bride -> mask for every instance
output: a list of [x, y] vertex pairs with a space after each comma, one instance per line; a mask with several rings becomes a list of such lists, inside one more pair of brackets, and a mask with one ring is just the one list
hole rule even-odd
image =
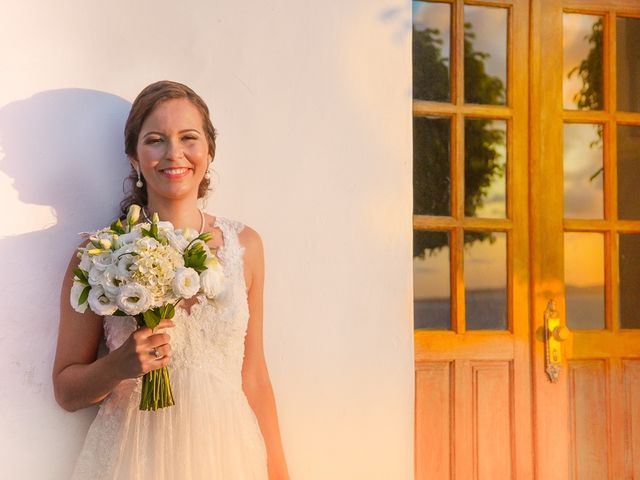
[[[132, 203], [142, 205], [145, 220], [155, 213], [173, 226], [211, 232], [210, 246], [216, 248], [226, 275], [224, 302], [214, 302], [204, 297], [181, 301], [172, 320], [163, 320], [156, 329], [137, 328], [133, 317], [111, 316], [102, 318], [91, 312], [77, 313], [70, 304], [69, 295], [78, 258], [72, 256], [62, 287], [58, 341], [52, 374], [56, 400], [68, 412], [99, 404], [99, 411], [89, 430], [73, 474], [73, 479], [234, 480], [250, 479], [277, 480], [289, 478], [281, 442], [274, 396], [263, 352], [263, 298], [264, 266], [262, 242], [256, 231], [236, 221], [203, 213], [197, 203], [207, 192], [209, 183], [208, 171], [215, 154], [215, 134], [205, 102], [186, 85], [163, 80], [146, 87], [134, 101], [125, 128], [125, 151], [131, 161], [130, 192], [121, 204], [124, 213]], [[167, 365], [177, 405], [153, 412], [139, 410], [141, 375]], [[104, 337], [109, 353], [98, 358], [98, 346]]]

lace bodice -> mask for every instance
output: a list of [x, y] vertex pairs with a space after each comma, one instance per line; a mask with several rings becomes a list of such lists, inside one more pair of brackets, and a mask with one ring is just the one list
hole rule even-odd
[[[237, 221], [217, 217], [214, 226], [219, 227], [223, 235], [223, 245], [216, 251], [225, 273], [225, 289], [212, 301], [203, 296], [198, 296], [198, 302], [192, 305], [189, 313], [178, 305], [173, 321], [175, 326], [166, 330], [171, 338], [172, 356], [169, 369], [205, 369], [213, 372], [222, 380], [237, 388], [241, 388], [241, 372], [244, 353], [244, 340], [246, 333], [249, 315], [243, 265], [243, 257], [244, 249], [238, 240], [238, 233], [245, 227]], [[121, 346], [136, 327], [135, 319], [131, 317], [108, 316], [104, 318], [105, 340], [110, 352]]]

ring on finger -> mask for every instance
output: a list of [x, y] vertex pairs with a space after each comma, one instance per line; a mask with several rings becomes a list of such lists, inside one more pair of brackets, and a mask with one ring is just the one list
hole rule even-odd
[[159, 359], [161, 357], [161, 353], [159, 351], [157, 347], [154, 347], [151, 352], [152, 355], [157, 359]]

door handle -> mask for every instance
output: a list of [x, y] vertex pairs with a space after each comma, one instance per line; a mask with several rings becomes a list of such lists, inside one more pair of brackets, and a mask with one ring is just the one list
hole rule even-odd
[[568, 329], [560, 323], [560, 316], [556, 308], [555, 302], [552, 298], [548, 303], [544, 313], [544, 332], [545, 354], [545, 370], [551, 382], [555, 383], [558, 379], [562, 363], [562, 347], [561, 343], [567, 339], [570, 333]]

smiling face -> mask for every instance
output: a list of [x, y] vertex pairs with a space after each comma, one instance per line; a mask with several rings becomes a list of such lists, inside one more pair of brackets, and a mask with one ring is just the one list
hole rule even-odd
[[187, 198], [197, 199], [199, 186], [207, 169], [210, 158], [209, 146], [204, 132], [202, 115], [196, 106], [186, 98], [164, 100], [156, 106], [143, 122], [139, 135], [136, 149], [137, 159], [132, 159], [133, 164], [138, 166], [145, 180], [149, 201], [164, 199], [177, 200]]

